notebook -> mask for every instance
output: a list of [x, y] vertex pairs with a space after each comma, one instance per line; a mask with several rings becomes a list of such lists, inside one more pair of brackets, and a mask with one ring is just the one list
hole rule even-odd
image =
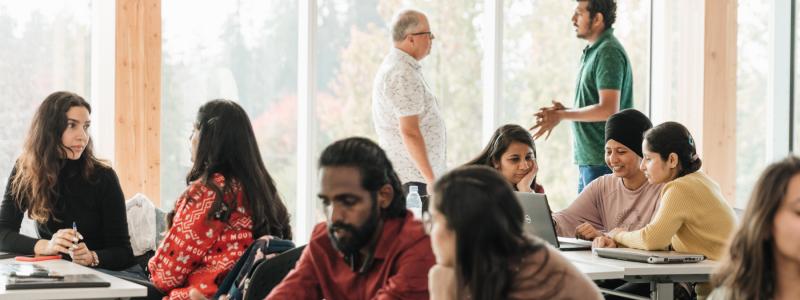
[[64, 275], [60, 278], [40, 278], [24, 277], [26, 278], [8, 276], [5, 286], [6, 290], [35, 289], [69, 288], [105, 287], [110, 287], [110, 282], [104, 280], [95, 274], [71, 274], [69, 275]]
[[591, 250], [591, 241], [580, 241], [576, 239], [570, 239], [557, 237], [551, 211], [545, 194], [522, 192], [515, 192], [518, 200], [523, 209], [524, 217], [525, 229], [536, 236], [543, 239], [560, 250], [567, 251]]
[[654, 264], [683, 263], [694, 263], [699, 262], [705, 259], [704, 255], [687, 253], [683, 253], [672, 251], [650, 251], [627, 248], [595, 248], [593, 251], [600, 257], [624, 260], [647, 263]]

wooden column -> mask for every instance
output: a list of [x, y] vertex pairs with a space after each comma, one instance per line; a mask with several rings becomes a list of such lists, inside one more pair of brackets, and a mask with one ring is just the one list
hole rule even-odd
[[160, 192], [160, 166], [161, 58], [161, 0], [116, 0], [116, 47], [115, 110], [116, 114], [115, 145], [116, 168], [126, 199], [137, 193], [145, 193], [158, 207]]
[[737, 31], [737, 0], [732, 0], [705, 1], [704, 75], [703, 108], [703, 131], [700, 143], [704, 169], [713, 178], [718, 182], [727, 201], [733, 205], [736, 200], [735, 194], [736, 182], [736, 117]]

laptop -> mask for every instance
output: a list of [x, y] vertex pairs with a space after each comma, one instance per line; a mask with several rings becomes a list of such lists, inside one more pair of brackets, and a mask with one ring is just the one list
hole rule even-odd
[[521, 192], [515, 192], [515, 193], [524, 213], [525, 230], [546, 241], [560, 250], [565, 251], [591, 250], [591, 241], [584, 241], [576, 239], [557, 237], [554, 222], [552, 218], [552, 214], [545, 194]]
[[96, 287], [109, 287], [111, 283], [94, 274], [75, 274], [63, 275], [49, 271], [46, 267], [37, 264], [19, 263], [11, 263], [9, 264], [0, 264], [0, 285], [4, 285], [6, 290], [31, 289], [73, 288]]
[[694, 263], [702, 261], [705, 259], [704, 255], [697, 254], [683, 253], [672, 251], [650, 251], [627, 248], [597, 248], [593, 250], [599, 257], [654, 264], [685, 263]]
[[95, 274], [71, 274], [67, 275], [40, 278], [32, 277], [17, 277], [9, 276], [6, 282], [5, 287], [6, 290], [37, 289], [70, 288], [104, 287], [110, 287], [110, 282], [106, 281]]

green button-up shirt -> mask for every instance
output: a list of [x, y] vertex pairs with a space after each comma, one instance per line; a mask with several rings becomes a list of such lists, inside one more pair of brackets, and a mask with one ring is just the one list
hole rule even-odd
[[[584, 48], [581, 60], [581, 68], [577, 81], [574, 106], [578, 108], [599, 104], [599, 90], [603, 89], [620, 90], [620, 110], [633, 107], [633, 79], [631, 65], [625, 50], [613, 34], [613, 28], [609, 28], [603, 32], [596, 42]], [[571, 122], [574, 135], [574, 160], [577, 165], [604, 165], [604, 137], [605, 121], [600, 122]]]

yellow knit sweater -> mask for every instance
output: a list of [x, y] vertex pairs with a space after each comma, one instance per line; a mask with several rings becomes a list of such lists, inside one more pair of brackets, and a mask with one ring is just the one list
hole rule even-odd
[[660, 250], [665, 249], [671, 244], [676, 251], [682, 252], [703, 254], [710, 259], [717, 260], [721, 257], [725, 249], [727, 241], [735, 226], [735, 216], [731, 207], [724, 199], [717, 184], [701, 171], [697, 171], [674, 180], [664, 185], [660, 197], [661, 204], [651, 222], [640, 230], [619, 233], [614, 236], [614, 240], [622, 247], [626, 247], [650, 250]]

